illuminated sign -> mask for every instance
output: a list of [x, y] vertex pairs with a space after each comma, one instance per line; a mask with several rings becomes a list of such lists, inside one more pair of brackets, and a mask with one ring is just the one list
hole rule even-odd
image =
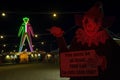
[[60, 76], [63, 77], [75, 77], [80, 76], [78, 77], [83, 76], [98, 76], [98, 61], [96, 53], [94, 50], [86, 50], [84, 51], [80, 51], [70, 52], [66, 52], [60, 53]]

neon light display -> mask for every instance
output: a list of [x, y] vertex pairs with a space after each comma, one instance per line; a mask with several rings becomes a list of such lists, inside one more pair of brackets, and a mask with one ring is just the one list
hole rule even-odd
[[29, 22], [29, 18], [28, 17], [24, 17], [23, 20], [22, 26], [21, 24], [18, 34], [18, 37], [22, 36], [21, 37], [21, 39], [19, 48], [19, 52], [21, 52], [25, 41], [27, 39], [31, 52], [33, 51], [32, 42], [31, 35], [33, 38], [34, 35], [33, 30]]
[[[60, 76], [63, 77], [70, 77], [70, 80], [110, 80], [108, 79], [114, 80], [114, 76], [112, 76], [119, 68], [119, 66], [116, 70], [116, 67], [119, 65], [113, 64], [118, 62], [118, 57], [116, 60], [115, 58], [118, 52], [120, 51], [119, 46], [119, 45], [115, 43], [115, 42], [109, 34], [108, 32], [107, 34], [106, 26], [108, 27], [112, 24], [108, 21], [112, 21], [114, 20], [109, 20], [104, 22], [104, 18], [105, 18], [101, 10], [101, 5], [100, 3], [96, 3], [96, 4], [81, 16], [75, 16], [75, 23], [78, 27], [79, 28], [75, 31], [75, 35], [73, 38], [71, 42], [71, 44], [67, 44], [64, 37], [64, 32], [62, 29], [62, 28], [56, 26], [52, 26], [49, 31], [55, 37], [59, 48], [60, 56]], [[112, 19], [111, 16], [110, 18]], [[115, 71], [114, 73], [112, 72]], [[104, 23], [104, 27], [103, 25]], [[69, 47], [67, 46], [69, 45]]]

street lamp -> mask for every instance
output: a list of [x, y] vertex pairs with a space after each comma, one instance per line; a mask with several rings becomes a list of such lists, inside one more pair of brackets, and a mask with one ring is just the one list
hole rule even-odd
[[5, 37], [1, 35], [0, 38], [3, 39]]
[[56, 17], [58, 15], [55, 13], [53, 13], [53, 17]]
[[36, 39], [38, 36], [36, 33], [35, 35]]
[[6, 44], [3, 44], [3, 47], [6, 47]]
[[44, 45], [44, 42], [42, 40], [41, 44]]
[[6, 14], [4, 12], [0, 15], [5, 16], [6, 16]]

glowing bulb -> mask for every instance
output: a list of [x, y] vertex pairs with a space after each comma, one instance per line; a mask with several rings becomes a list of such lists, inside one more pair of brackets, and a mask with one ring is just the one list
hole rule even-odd
[[1, 39], [5, 37], [1, 36], [0, 36]]
[[36, 37], [38, 37], [37, 33], [35, 36]]
[[44, 45], [44, 42], [41, 42], [42, 45]]
[[6, 14], [4, 13], [2, 13], [2, 16], [6, 16]]
[[53, 17], [56, 17], [57, 16], [55, 12], [53, 15]]

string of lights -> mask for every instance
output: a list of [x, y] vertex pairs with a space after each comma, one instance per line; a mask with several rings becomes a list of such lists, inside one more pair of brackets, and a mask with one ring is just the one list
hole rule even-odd
[[70, 11], [66, 12], [55, 12], [57, 11], [46, 12], [34, 11], [0, 11], [1, 15], [2, 13], [11, 14], [30, 14], [28, 15], [32, 14], [36, 15], [43, 14], [55, 14], [53, 13], [60, 14], [83, 14], [85, 12], [77, 12], [75, 11], [69, 12]]

